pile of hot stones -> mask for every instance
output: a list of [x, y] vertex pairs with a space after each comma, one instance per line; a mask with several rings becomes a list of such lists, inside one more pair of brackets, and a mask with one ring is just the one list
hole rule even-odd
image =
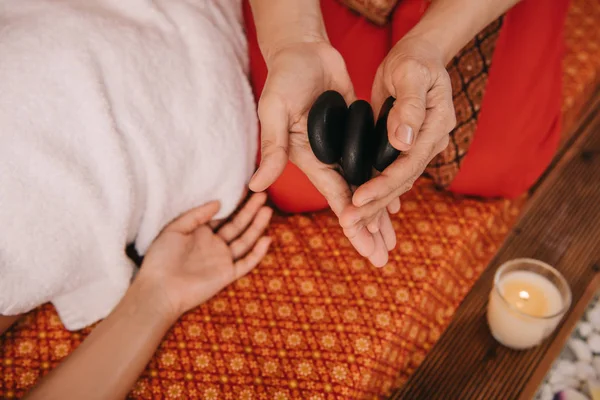
[[390, 96], [384, 103], [375, 124], [373, 111], [370, 104], [363, 100], [357, 100], [348, 107], [343, 97], [340, 93], [331, 90], [325, 92], [318, 97], [309, 112], [307, 124], [309, 141], [313, 152], [318, 160], [326, 164], [340, 164], [345, 178], [350, 185], [360, 186], [372, 177], [372, 167], [381, 172], [397, 158], [400, 152], [391, 146], [388, 139], [387, 128], [387, 119], [395, 100]]

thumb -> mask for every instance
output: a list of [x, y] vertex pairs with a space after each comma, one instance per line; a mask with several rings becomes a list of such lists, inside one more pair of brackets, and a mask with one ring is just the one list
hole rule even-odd
[[376, 73], [373, 83], [371, 98], [371, 102], [375, 118], [377, 119], [383, 105], [385, 101], [390, 95], [383, 82], [382, 75], [382, 67], [379, 68]]
[[217, 201], [213, 201], [199, 207], [197, 207], [183, 214], [168, 225], [164, 230], [166, 232], [171, 232], [185, 234], [185, 235], [190, 234], [203, 225], [207, 223], [216, 215], [220, 208], [220, 203]]
[[261, 126], [261, 160], [259, 168], [252, 178], [249, 184], [250, 191], [261, 192], [267, 189], [283, 172], [288, 160], [289, 121], [287, 111], [283, 102], [276, 97], [271, 95], [267, 92], [263, 92], [258, 107], [258, 115]]
[[390, 144], [399, 151], [407, 151], [411, 149], [424, 121], [426, 114], [426, 98], [430, 83], [426, 75], [422, 72], [423, 68], [413, 62], [405, 62], [395, 68], [391, 77], [385, 77], [381, 69], [377, 72], [372, 93], [372, 101], [374, 109], [378, 112], [387, 98], [391, 95], [396, 99], [388, 117], [387, 125], [388, 137]]
[[346, 69], [344, 69], [342, 74], [341, 72], [334, 88], [336, 90], [342, 95], [348, 106], [350, 106], [357, 98], [351, 79]]
[[426, 116], [427, 97], [427, 93], [430, 87], [430, 80], [427, 76], [428, 74], [423, 72], [424, 68], [414, 62], [407, 62], [398, 67], [392, 77], [392, 83], [393, 87], [387, 88], [390, 90], [390, 94], [396, 98], [393, 108], [390, 111], [388, 119], [388, 137], [391, 145], [398, 150], [403, 151], [407, 151], [411, 149], [422, 126]]

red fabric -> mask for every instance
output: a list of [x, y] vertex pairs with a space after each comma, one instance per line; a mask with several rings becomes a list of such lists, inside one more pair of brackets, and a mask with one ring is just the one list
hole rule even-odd
[[515, 197], [526, 191], [538, 178], [547, 167], [556, 151], [560, 137], [562, 70], [562, 60], [564, 56], [564, 24], [570, 0], [525, 0], [510, 11], [504, 21], [504, 25], [497, 43], [474, 140], [457, 176], [450, 187], [453, 192], [473, 195]]
[[[562, 33], [564, 20], [569, 0], [556, 0], [550, 3], [544, 0], [525, 0], [508, 13], [496, 49], [474, 141], [451, 188], [454, 192], [474, 195], [515, 197], [527, 190], [548, 165], [557, 146], [560, 135]], [[375, 72], [392, 45], [417, 23], [426, 8], [427, 0], [405, 0], [399, 3], [390, 25], [378, 28], [334, 0], [321, 0], [321, 6], [330, 41], [344, 58], [358, 98], [369, 100]], [[297, 167], [289, 163], [283, 174], [268, 191], [275, 205], [285, 212], [303, 212], [320, 210], [327, 207], [327, 202]], [[244, 8], [249, 44], [252, 82], [256, 99], [260, 97], [268, 73], [258, 45], [249, 3], [245, 0]]]

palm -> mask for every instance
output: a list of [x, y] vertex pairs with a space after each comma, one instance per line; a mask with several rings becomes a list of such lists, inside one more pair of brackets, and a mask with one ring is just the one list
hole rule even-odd
[[[226, 242], [211, 230], [207, 225], [198, 228], [193, 235], [176, 239], [185, 242], [180, 244], [178, 253], [173, 253], [170, 260], [166, 260], [165, 265], [180, 265], [169, 272], [169, 279], [175, 287], [192, 292], [196, 292], [203, 286], [216, 284], [229, 281], [233, 273], [233, 256]], [[202, 264], [202, 268], [197, 267]]]
[[266, 200], [266, 194], [256, 194], [250, 199], [234, 218], [232, 222], [227, 223], [215, 233], [207, 224], [208, 220], [202, 220], [190, 212], [168, 226], [154, 242], [147, 253], [141, 273], [160, 283], [166, 301], [177, 312], [184, 312], [209, 299], [229, 284], [247, 273], [254, 268], [266, 253], [271, 240], [261, 236], [268, 225], [272, 212], [269, 208], [263, 206]]
[[289, 159], [302, 170], [325, 197], [337, 215], [351, 202], [351, 191], [344, 179], [333, 167], [319, 162], [311, 150], [307, 133], [307, 117], [311, 106], [320, 94], [328, 90], [335, 90], [343, 94], [348, 104], [354, 100], [354, 95], [351, 82], [345, 67], [343, 59], [335, 49], [326, 43], [302, 43], [283, 50], [278, 56], [271, 69], [273, 73], [269, 75], [265, 87], [262, 100], [268, 104], [277, 103], [285, 108], [284, 112], [287, 116], [287, 129], [289, 133]]

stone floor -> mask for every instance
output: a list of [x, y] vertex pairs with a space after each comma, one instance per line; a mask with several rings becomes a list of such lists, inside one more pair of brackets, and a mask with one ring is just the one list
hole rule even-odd
[[573, 332], [560, 356], [555, 362], [536, 395], [536, 400], [600, 400], [600, 292], [590, 304], [584, 315]]

